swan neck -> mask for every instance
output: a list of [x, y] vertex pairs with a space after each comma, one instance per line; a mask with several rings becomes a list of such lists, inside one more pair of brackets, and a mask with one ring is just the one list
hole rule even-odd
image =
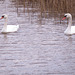
[[71, 15], [68, 19], [68, 26], [64, 33], [67, 34], [71, 34], [71, 29], [72, 21], [72, 17]]
[[7, 27], [7, 22], [8, 18], [5, 19], [4, 27]]
[[71, 27], [72, 23], [72, 15], [68, 20], [68, 26]]

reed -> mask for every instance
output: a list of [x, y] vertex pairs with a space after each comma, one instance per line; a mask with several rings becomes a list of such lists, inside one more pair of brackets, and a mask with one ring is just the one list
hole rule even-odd
[[37, 8], [38, 7], [40, 12], [42, 13], [45, 12], [51, 13], [49, 12], [56, 13], [67, 13], [65, 12], [74, 13], [75, 11], [75, 0], [13, 0], [19, 3], [16, 4], [23, 5], [25, 9], [25, 7]]

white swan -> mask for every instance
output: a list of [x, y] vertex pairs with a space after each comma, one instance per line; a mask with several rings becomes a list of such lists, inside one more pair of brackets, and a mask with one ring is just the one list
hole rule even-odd
[[68, 26], [66, 30], [63, 32], [67, 35], [71, 35], [75, 34], [75, 26], [71, 26], [72, 24], [72, 15], [70, 13], [66, 13], [64, 16], [64, 18], [62, 20], [66, 19], [67, 17], [68, 21]]
[[0, 19], [3, 19], [4, 17], [5, 21], [2, 31], [0, 32], [3, 33], [16, 32], [18, 30], [19, 26], [20, 25], [7, 25], [8, 16], [5, 14], [3, 14], [3, 15]]

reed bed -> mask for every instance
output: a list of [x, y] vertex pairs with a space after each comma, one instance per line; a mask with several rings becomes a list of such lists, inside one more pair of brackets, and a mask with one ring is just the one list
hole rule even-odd
[[23, 5], [25, 7], [31, 6], [32, 9], [33, 7], [37, 8], [37, 4], [39, 9], [41, 12], [52, 12], [63, 13], [67, 12], [74, 13], [75, 11], [75, 0], [13, 0], [11, 1], [15, 1], [17, 5]]
[[[23, 12], [23, 13], [26, 12], [29, 13], [29, 12], [36, 13], [36, 12], [40, 12], [40, 15], [41, 17], [47, 17], [48, 18], [49, 16], [52, 16], [53, 13], [53, 17], [55, 14], [61, 14], [59, 15], [60, 19], [61, 19], [62, 16], [64, 13], [71, 13], [71, 14], [74, 14], [75, 13], [75, 0], [10, 0], [15, 3], [15, 6], [17, 8], [17, 13]], [[21, 7], [24, 8], [24, 10], [23, 11], [20, 11], [20, 9], [18, 9], [18, 8], [21, 8]], [[25, 10], [25, 8], [27, 8], [27, 10]], [[32, 10], [29, 9], [32, 8]], [[20, 12], [19, 11], [20, 11]]]

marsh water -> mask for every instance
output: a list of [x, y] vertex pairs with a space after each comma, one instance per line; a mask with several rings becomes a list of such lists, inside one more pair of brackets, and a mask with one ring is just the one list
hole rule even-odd
[[[75, 75], [75, 35], [71, 36], [68, 36], [64, 35], [64, 30], [66, 29], [67, 25], [67, 20], [65, 21], [61, 21], [61, 24], [60, 21], [60, 14], [48, 14], [48, 13], [42, 14], [45, 16], [46, 15], [46, 17], [41, 17], [40, 14], [41, 14], [37, 7], [31, 8], [30, 6], [24, 7], [20, 4], [17, 5], [15, 0], [0, 0], [0, 16], [2, 16], [2, 14], [7, 14], [8, 16], [8, 24], [11, 25], [15, 25], [19, 24], [20, 27], [18, 31], [14, 33], [3, 34], [2, 35], [1, 30], [4, 24], [4, 19], [0, 20], [0, 75]], [[73, 25], [75, 24], [75, 20], [73, 16]]]

